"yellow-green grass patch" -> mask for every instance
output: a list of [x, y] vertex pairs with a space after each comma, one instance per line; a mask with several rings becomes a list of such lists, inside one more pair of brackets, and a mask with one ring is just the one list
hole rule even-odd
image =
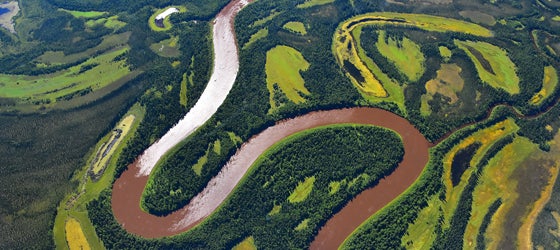
[[451, 50], [448, 47], [444, 46], [439, 46], [439, 51], [442, 58], [447, 62], [452, 56], [453, 55]]
[[179, 37], [175, 36], [168, 39], [163, 40], [157, 43], [152, 44], [149, 48], [157, 54], [163, 57], [177, 57], [181, 55], [181, 53], [180, 49], [178, 45]]
[[113, 155], [116, 149], [123, 139], [128, 133], [135, 119], [134, 115], [129, 115], [122, 120], [113, 131], [110, 137], [97, 151], [96, 156], [91, 164], [91, 169], [93, 174], [96, 175], [100, 173], [106, 167]]
[[519, 195], [516, 191], [517, 181], [512, 176], [516, 168], [528, 157], [534, 152], [538, 150], [538, 146], [527, 139], [523, 137], [516, 137], [513, 143], [507, 145], [493, 158], [489, 162], [485, 168], [473, 193], [473, 202], [471, 216], [464, 235], [464, 246], [474, 247], [480, 226], [484, 217], [490, 206], [499, 196], [502, 200], [502, 204], [494, 215], [487, 229], [485, 236], [487, 249], [496, 249], [504, 232], [504, 226], [501, 222], [505, 221], [505, 217], [512, 208]]
[[301, 22], [290, 21], [283, 25], [283, 28], [289, 31], [303, 35], [307, 35], [307, 31], [304, 24]]
[[[444, 171], [443, 175], [446, 194], [446, 204], [443, 208], [445, 220], [449, 222], [454, 212], [463, 191], [470, 177], [477, 169], [474, 168], [495, 142], [516, 132], [519, 128], [513, 119], [509, 118], [492, 126], [476, 132], [464, 139], [449, 151], [443, 159], [443, 165]], [[452, 182], [451, 175], [452, 162], [455, 156], [460, 150], [466, 148], [475, 143], [480, 143], [481, 145], [476, 151], [470, 161], [470, 167], [464, 171], [459, 182], [455, 187]]]
[[249, 47], [255, 42], [259, 40], [268, 36], [268, 28], [264, 28], [259, 30], [250, 37], [249, 41], [245, 43], [242, 49], [245, 49]]
[[428, 206], [422, 209], [419, 213], [415, 221], [408, 226], [407, 232], [401, 239], [401, 244], [408, 249], [416, 249], [421, 250], [426, 249], [430, 249], [437, 236], [435, 229], [440, 222], [436, 219], [440, 217], [440, 209], [443, 203], [436, 194], [428, 202]]
[[272, 10], [269, 16], [263, 18], [255, 21], [250, 25], [249, 26], [250, 28], [263, 25], [270, 21], [283, 12], [277, 12], [276, 10]]
[[75, 219], [71, 217], [66, 221], [65, 231], [67, 243], [70, 250], [82, 250], [91, 249], [83, 232], [79, 222]]
[[332, 3], [336, 0], [308, 0], [303, 3], [296, 6], [298, 8], [302, 9], [311, 7], [316, 6], [323, 5], [331, 3]]
[[338, 63], [344, 70], [347, 76], [358, 90], [365, 96], [378, 97], [384, 98], [389, 95], [382, 84], [371, 71], [377, 65], [367, 65], [361, 58], [359, 53], [362, 52], [365, 57], [365, 53], [359, 44], [359, 37], [361, 34], [361, 27], [353, 30], [338, 30], [335, 34], [333, 45], [333, 51]]
[[334, 181], [329, 183], [329, 195], [333, 195], [337, 193], [338, 192], [340, 188], [342, 183], [339, 181]]
[[[365, 51], [362, 46], [357, 46], [357, 53], [360, 59], [367, 68], [360, 69], [366, 73], [366, 75], [368, 71], [380, 85], [379, 85], [386, 94], [383, 96], [378, 96], [372, 95], [362, 89], [363, 88], [358, 87], [363, 97], [367, 100], [374, 103], [385, 102], [393, 102], [398, 106], [402, 113], [406, 115], [406, 109], [404, 99], [404, 94], [403, 87], [398, 83], [392, 79], [386, 74], [380, 68], [371, 58], [367, 56]], [[362, 27], [361, 26], [354, 29], [351, 33], [352, 37], [357, 45], [361, 44]]]
[[281, 209], [282, 209], [282, 205], [274, 205], [274, 206], [268, 214], [270, 216], [276, 215], [276, 214], [280, 213]]
[[214, 153], [219, 154], [217, 155], [221, 154], [221, 142], [219, 139], [215, 141], [213, 145], [213, 149]]
[[119, 57], [129, 50], [127, 48], [120, 48], [90, 59], [81, 64], [49, 75], [33, 76], [0, 74], [0, 97], [9, 98], [17, 98], [24, 103], [32, 103], [35, 101], [46, 100], [52, 103], [56, 102], [58, 98], [63, 98], [69, 95], [83, 95], [82, 91], [94, 91], [102, 88], [128, 75], [130, 72], [125, 60], [118, 60]]
[[332, 49], [338, 63], [352, 82], [358, 89], [365, 99], [372, 102], [380, 102], [387, 101], [396, 103], [405, 114], [404, 103], [404, 94], [401, 86], [393, 81], [386, 75], [381, 70], [371, 59], [367, 57], [359, 44], [359, 36], [361, 29], [364, 25], [396, 25], [404, 27], [414, 27], [429, 31], [444, 32], [452, 32], [465, 33], [485, 37], [492, 37], [493, 35], [491, 31], [481, 26], [476, 24], [454, 19], [422, 14], [392, 13], [394, 12], [376, 12], [362, 15], [351, 18], [341, 23], [334, 35]]
[[266, 77], [267, 85], [270, 95], [270, 100], [271, 110], [275, 110], [278, 106], [275, 100], [275, 95], [277, 95], [274, 90], [276, 85], [283, 92], [290, 101], [297, 104], [305, 102], [303, 95], [310, 95], [310, 93], [304, 85], [305, 82], [299, 72], [306, 71], [310, 65], [305, 59], [301, 53], [294, 48], [283, 45], [280, 45], [273, 48], [267, 52], [266, 69]]
[[384, 30], [380, 30], [378, 39], [376, 46], [379, 52], [399, 69], [410, 81], [415, 82], [421, 77], [425, 70], [424, 66], [425, 58], [420, 49], [420, 46], [404, 36], [402, 40], [398, 40], [391, 37], [387, 38], [387, 34]]
[[421, 96], [421, 106], [420, 110], [422, 115], [425, 116], [431, 114], [431, 109], [429, 105], [429, 101], [432, 100], [434, 95], [438, 93], [450, 99], [449, 104], [453, 104], [457, 102], [459, 98], [457, 94], [463, 89], [464, 85], [464, 81], [461, 77], [460, 74], [462, 70], [460, 67], [455, 64], [442, 64], [440, 69], [437, 72], [437, 77], [427, 82], [425, 86], [427, 93]]
[[82, 52], [66, 55], [65, 55], [63, 51], [47, 51], [40, 56], [34, 59], [37, 63], [46, 66], [51, 66], [71, 63], [90, 57], [99, 51], [104, 51], [112, 48], [125, 46], [127, 43], [132, 32], [122, 32], [124, 33], [115, 34], [104, 36], [101, 43], [95, 47], [86, 50]]
[[255, 237], [251, 236], [245, 239], [237, 245], [232, 248], [232, 250], [255, 250], [257, 249], [254, 242], [254, 238]]
[[197, 174], [195, 175], [201, 176], [202, 169], [207, 162], [208, 161], [208, 157], [209, 149], [207, 149], [204, 155], [199, 158], [197, 162], [192, 167], [193, 171]]
[[439, 32], [451, 32], [464, 33], [484, 37], [492, 37], [493, 33], [489, 30], [477, 24], [455, 19], [443, 17], [424, 14], [401, 13], [391, 12], [375, 12], [371, 13], [360, 15], [347, 20], [342, 23], [341, 29], [346, 30], [353, 29], [357, 26], [368, 25], [393, 25], [407, 27], [414, 27], [428, 31]]
[[172, 6], [165, 8], [156, 10], [152, 16], [148, 19], [149, 25], [150, 28], [155, 31], [166, 31], [172, 28], [173, 26], [169, 19], [169, 16], [165, 17], [163, 21], [163, 28], [158, 26], [155, 24], [155, 20], [157, 16], [165, 11], [170, 8], [175, 8], [179, 10], [179, 13], [183, 13], [187, 11], [187, 8], [184, 6]]
[[[88, 243], [92, 249], [105, 249], [103, 244], [96, 234], [95, 229], [88, 216], [86, 204], [97, 198], [102, 191], [110, 187], [114, 179], [114, 173], [118, 157], [112, 157], [105, 171], [96, 182], [87, 177], [90, 165], [86, 164], [72, 177], [72, 181], [79, 183], [77, 189], [72, 193], [66, 196], [60, 203], [57, 209], [57, 213], [54, 224], [53, 233], [54, 241], [58, 249], [68, 249], [65, 230], [66, 221], [71, 217], [78, 220]], [[115, 156], [120, 155], [124, 147], [132, 137], [144, 117], [145, 109], [137, 103], [122, 117], [127, 117], [132, 114], [135, 118], [129, 132], [114, 152]], [[88, 158], [85, 162], [91, 162], [95, 156], [95, 149], [100, 147], [106, 138], [111, 135], [107, 135], [97, 143], [97, 144], [88, 154]]]
[[57, 9], [60, 11], [62, 11], [68, 13], [77, 18], [81, 18], [88, 19], [97, 18], [105, 15], [109, 13], [108, 12], [90, 11], [78, 11], [62, 9]]
[[307, 219], [305, 219], [298, 224], [294, 229], [296, 231], [300, 231], [304, 230], [308, 228], [308, 224], [310, 220], [308, 217]]
[[550, 19], [553, 21], [560, 22], [560, 16], [555, 16]]
[[186, 73], [184, 73], [182, 79], [180, 89], [180, 104], [184, 107], [186, 107], [187, 103], [187, 77]]
[[314, 186], [314, 183], [316, 179], [315, 176], [311, 176], [313, 177], [307, 177], [303, 182], [299, 182], [295, 189], [291, 192], [289, 198], [288, 196], [288, 201], [291, 203], [296, 203], [300, 202], [305, 201], [311, 192]]
[[552, 66], [546, 66], [544, 69], [544, 76], [541, 90], [532, 97], [529, 102], [533, 105], [537, 105], [541, 104], [543, 100], [547, 98], [553, 93], [557, 86], [559, 81], [558, 76], [556, 69]]
[[460, 48], [465, 51], [475, 65], [479, 76], [486, 83], [495, 88], [500, 88], [511, 94], [518, 94], [520, 90], [519, 85], [519, 78], [517, 75], [515, 65], [508, 56], [506, 51], [499, 47], [485, 42], [465, 41], [455, 40], [455, 44]]
[[243, 143], [242, 138], [238, 136], [233, 132], [227, 132], [229, 137], [230, 137], [231, 141], [237, 144], [239, 144]]
[[127, 23], [119, 20], [117, 15], [106, 18], [101, 18], [93, 20], [89, 20], [85, 23], [88, 28], [93, 28], [97, 26], [102, 25], [106, 27], [107, 28], [116, 30], [126, 26]]

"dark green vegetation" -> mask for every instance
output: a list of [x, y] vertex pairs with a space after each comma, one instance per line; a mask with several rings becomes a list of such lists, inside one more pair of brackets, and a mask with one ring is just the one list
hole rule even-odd
[[[168, 33], [151, 33], [145, 20], [151, 15], [151, 6], [142, 2], [142, 8], [134, 9], [124, 8], [120, 11], [113, 9], [86, 9], [91, 10], [106, 11], [105, 17], [117, 16], [128, 25], [115, 31], [102, 25], [89, 27], [85, 24], [88, 20], [75, 17], [66, 12], [57, 10], [69, 6], [55, 5], [47, 1], [25, 1], [20, 4], [22, 12], [18, 15], [16, 25], [17, 34], [10, 34], [1, 28], [0, 71], [4, 74], [24, 74], [47, 78], [51, 72], [61, 71], [79, 64], [88, 58], [125, 46], [130, 50], [116, 59], [126, 61], [127, 66], [144, 72], [134, 78], [93, 93], [90, 99], [68, 103], [53, 108], [39, 109], [42, 114], [20, 114], [16, 101], [0, 97], [0, 110], [14, 110], [0, 115], [0, 171], [2, 178], [0, 182], [0, 248], [5, 249], [21, 248], [54, 249], [52, 230], [57, 204], [78, 184], [71, 181], [71, 176], [87, 159], [86, 153], [91, 152], [97, 141], [108, 132], [135, 101], [140, 101], [147, 109], [148, 116], [136, 137], [136, 146], [141, 140], [140, 148], [151, 142], [140, 136], [151, 134], [152, 141], [162, 134], [184, 114], [185, 108], [179, 104], [180, 82], [183, 74], [192, 75], [187, 97], [190, 108], [203, 90], [208, 78], [211, 64], [208, 19], [203, 19], [196, 23], [182, 23]], [[170, 38], [170, 33], [178, 37], [182, 53], [181, 64], [177, 67], [171, 67], [173, 60], [159, 57], [148, 48], [153, 43]], [[212, 17], [225, 3], [213, 2], [190, 14], [196, 17]], [[20, 111], [27, 112], [38, 112], [33, 108]], [[182, 16], [185, 21], [192, 17]], [[132, 148], [128, 147], [126, 152], [131, 152]], [[88, 1], [78, 1], [82, 5]]]
[[[98, 233], [107, 248], [118, 248], [127, 243], [126, 248], [142, 248], [149, 247], [166, 248], [170, 247], [186, 249], [200, 248], [215, 249], [231, 248], [249, 236], [253, 236], [256, 246], [263, 249], [280, 248], [305, 248], [322, 224], [354, 196], [366, 188], [372, 186], [382, 178], [392, 172], [402, 158], [404, 153], [400, 138], [392, 131], [372, 126], [356, 125], [336, 125], [309, 130], [293, 135], [275, 145], [258, 159], [233, 193], [219, 210], [205, 222], [186, 234], [174, 237], [172, 242], [165, 240], [159, 240], [130, 242], [131, 237], [121, 238], [122, 229], [110, 218], [105, 215], [110, 209], [110, 202], [105, 195], [99, 201], [93, 202], [88, 206], [90, 218], [98, 225], [107, 225], [98, 228]], [[290, 202], [292, 190], [305, 181], [314, 178], [313, 187], [306, 198], [297, 202]], [[303, 220], [308, 220], [307, 227], [294, 230]], [[332, 192], [331, 184], [337, 182], [341, 184], [336, 192]], [[271, 213], [273, 208], [280, 206], [279, 212]], [[117, 230], [118, 237], [113, 236], [115, 232], [110, 230]]]
[[[398, 249], [408, 244], [401, 241], [408, 228], [432, 199], [443, 202], [447, 192], [442, 175], [445, 155], [463, 139], [508, 117], [514, 118], [519, 129], [514, 138], [526, 137], [546, 151], [560, 126], [559, 88], [555, 88], [537, 106], [530, 103], [531, 98], [542, 89], [545, 66], [553, 66], [560, 72], [560, 24], [551, 19], [558, 14], [556, 1], [509, 0], [496, 2], [459, 0], [451, 4], [432, 4], [428, 1], [395, 0], [396, 4], [362, 0], [338, 1], [302, 9], [296, 7], [305, 1], [259, 0], [246, 7], [235, 20], [238, 45], [251, 44], [240, 51], [240, 72], [233, 90], [214, 118], [179, 146], [155, 170], [144, 197], [144, 208], [156, 214], [166, 214], [188, 203], [220, 169], [241, 143], [230, 136], [239, 136], [243, 142], [278, 120], [315, 110], [354, 106], [377, 106], [403, 115], [420, 129], [429, 140], [439, 144], [432, 149], [430, 162], [419, 180], [402, 196], [371, 218], [346, 244], [352, 248]], [[101, 91], [69, 93], [70, 102], [54, 111], [43, 103], [33, 104], [31, 111], [45, 114], [21, 115], [17, 101], [0, 97], [0, 111], [11, 111], [0, 118], [0, 249], [21, 247], [53, 249], [51, 230], [57, 203], [75, 188], [76, 183], [68, 183], [73, 172], [84, 163], [86, 154], [136, 100], [146, 108], [146, 117], [118, 160], [117, 172], [122, 172], [133, 159], [178, 121], [195, 102], [204, 88], [211, 69], [210, 20], [228, 1], [191, 0], [125, 1], [101, 0], [29, 0], [20, 2], [22, 12], [17, 18], [15, 35], [0, 28], [0, 73], [45, 77], [83, 63], [86, 59], [125, 47], [130, 49], [119, 58], [131, 69], [144, 72], [131, 80]], [[307, 138], [306, 143], [284, 146], [286, 151], [271, 151], [254, 170], [228, 201], [211, 219], [188, 233], [161, 240], [143, 240], [126, 233], [114, 219], [110, 205], [110, 191], [105, 191], [98, 200], [89, 204], [89, 213], [99, 235], [108, 248], [141, 248], [166, 246], [172, 248], [208, 248], [231, 247], [253, 235], [258, 247], [266, 248], [307, 246], [321, 225], [350, 198], [386, 172], [369, 173], [369, 179], [358, 175], [374, 169], [372, 165], [350, 172], [336, 172], [350, 167], [345, 164], [329, 172], [336, 165], [317, 168], [315, 163], [328, 160], [317, 158], [331, 156], [326, 151], [335, 139], [347, 144], [334, 148], [349, 155], [331, 160], [368, 159], [355, 156], [384, 145], [390, 149], [398, 139], [388, 131], [356, 126], [355, 131], [343, 129], [344, 136], [321, 139], [330, 130], [321, 130], [298, 138]], [[494, 38], [482, 38], [460, 33], [436, 33], [409, 27], [386, 25], [386, 38], [400, 41], [405, 37], [419, 46], [425, 58], [424, 71], [417, 79], [411, 80], [376, 48], [380, 27], [363, 26], [360, 42], [366, 56], [371, 58], [385, 75], [396, 82], [404, 97], [404, 104], [387, 101], [372, 103], [362, 97], [339, 67], [332, 53], [332, 35], [340, 23], [356, 15], [377, 11], [433, 14], [464, 20], [458, 13], [464, 10], [477, 10], [491, 15], [497, 20], [494, 26], [484, 26], [494, 32]], [[476, 166], [458, 165], [452, 172], [454, 186], [464, 187], [458, 195], [457, 207], [436, 219], [434, 248], [463, 247], [470, 217], [476, 209], [473, 205], [478, 175], [484, 175], [485, 164], [509, 143], [512, 136], [495, 143]], [[309, 92], [303, 103], [286, 102], [273, 113], [268, 113], [271, 107], [266, 82], [265, 64], [267, 51], [279, 45], [289, 46], [300, 52], [310, 65], [301, 75]], [[519, 94], [513, 94], [492, 87], [481, 80], [469, 55], [455, 44], [455, 40], [484, 42], [504, 49], [516, 67], [519, 78]], [[428, 103], [431, 113], [420, 113], [421, 96], [427, 93], [426, 82], [436, 78], [443, 63], [458, 65], [464, 85], [455, 102], [437, 91]], [[557, 180], [551, 199], [537, 219], [533, 239], [535, 244], [550, 248], [560, 244], [554, 212], [560, 212], [560, 180]], [[152, 32], [146, 22], [154, 10], [183, 4], [188, 11], [170, 16], [173, 28], [165, 32]], [[489, 209], [484, 209], [483, 221], [475, 236], [478, 248], [483, 245], [501, 205], [491, 199]], [[310, 195], [303, 202], [289, 203], [286, 199], [299, 183], [312, 176], [316, 178]], [[173, 58], [159, 56], [149, 47], [177, 37], [180, 55]], [[105, 19], [96, 24], [86, 17], [77, 17], [58, 9], [107, 12], [93, 19]], [[352, 139], [362, 139], [369, 132], [374, 137], [387, 132], [395, 140], [371, 140], [354, 145]], [[290, 22], [303, 23], [307, 33], [296, 33], [283, 27]], [[450, 58], [443, 58], [438, 50], [443, 45], [452, 52]], [[401, 158], [382, 152], [390, 166]], [[192, 168], [205, 156], [206, 160], [199, 175]], [[460, 184], [460, 178], [470, 167], [475, 173]], [[339, 191], [330, 196], [329, 184], [340, 185]], [[108, 20], [124, 22], [124, 27], [112, 26]], [[90, 71], [94, 65], [86, 64], [77, 71]], [[278, 158], [290, 162], [290, 166], [280, 167]], [[475, 122], [473, 126], [454, 132], [458, 127]], [[277, 214], [269, 215], [275, 206], [282, 206]], [[180, 90], [183, 78], [187, 80], [185, 92]], [[259, 40], [250, 37], [265, 29]], [[442, 142], [438, 140], [452, 131], [452, 136]], [[288, 151], [302, 149], [296, 158]], [[127, 36], [118, 43], [109, 39]], [[220, 150], [213, 150], [216, 141], [220, 141]], [[357, 183], [349, 190], [349, 183], [355, 179]], [[179, 99], [186, 92], [186, 102]], [[77, 99], [82, 94], [91, 99]]]
[[474, 143], [465, 148], [461, 149], [455, 156], [452, 163], [451, 170], [451, 178], [453, 186], [456, 186], [460, 181], [461, 177], [467, 168], [470, 167], [470, 162], [478, 149], [482, 145], [479, 143]]

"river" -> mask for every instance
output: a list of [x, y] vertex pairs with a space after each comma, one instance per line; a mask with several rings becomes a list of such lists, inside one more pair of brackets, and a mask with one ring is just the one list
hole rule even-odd
[[234, 0], [219, 13], [213, 26], [215, 57], [213, 73], [207, 86], [200, 99], [186, 116], [157, 142], [148, 148], [114, 183], [112, 197], [112, 206], [115, 217], [128, 232], [147, 238], [155, 238], [174, 235], [188, 230], [206, 218], [223, 203], [252, 164], [264, 151], [275, 143], [292, 134], [308, 129], [326, 125], [347, 123], [375, 125], [391, 129], [401, 136], [405, 151], [404, 158], [395, 171], [381, 181], [376, 186], [361, 193], [326, 223], [312, 244], [312, 248], [338, 247], [349, 234], [371, 215], [395, 198], [415, 181], [428, 161], [429, 144], [419, 131], [405, 119], [387, 111], [375, 108], [354, 108], [312, 112], [295, 118], [283, 120], [254, 136], [241, 147], [216, 176], [210, 181], [205, 189], [191, 200], [189, 204], [165, 217], [158, 217], [142, 211], [139, 205], [143, 191], [153, 168], [159, 159], [169, 150], [183, 140], [211, 117], [226, 97], [234, 82], [239, 68], [238, 54], [233, 27], [233, 21], [238, 11], [249, 3], [245, 1]]

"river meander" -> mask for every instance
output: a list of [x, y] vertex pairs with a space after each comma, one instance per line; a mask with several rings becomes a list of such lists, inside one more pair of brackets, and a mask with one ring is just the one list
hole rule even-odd
[[239, 68], [239, 63], [233, 28], [234, 16], [249, 2], [234, 0], [218, 14], [213, 28], [215, 56], [214, 69], [209, 83], [199, 101], [185, 117], [157, 142], [145, 151], [114, 183], [112, 195], [112, 206], [115, 217], [128, 232], [147, 238], [170, 236], [186, 231], [195, 226], [217, 209], [229, 195], [256, 159], [272, 145], [290, 135], [308, 129], [326, 125], [347, 123], [360, 124], [368, 124], [392, 129], [401, 136], [405, 151], [404, 158], [395, 171], [381, 181], [376, 186], [365, 191], [357, 196], [328, 222], [320, 231], [312, 245], [313, 248], [338, 247], [343, 240], [366, 219], [399, 195], [417, 179], [427, 162], [429, 155], [428, 150], [430, 145], [420, 132], [405, 119], [385, 110], [374, 108], [352, 108], [312, 112], [295, 118], [280, 121], [245, 142], [238, 151], [209, 183], [205, 189], [191, 200], [189, 204], [165, 217], [154, 216], [143, 211], [140, 207], [140, 200], [151, 171], [161, 156], [188, 136], [211, 117], [226, 97], [234, 82]]

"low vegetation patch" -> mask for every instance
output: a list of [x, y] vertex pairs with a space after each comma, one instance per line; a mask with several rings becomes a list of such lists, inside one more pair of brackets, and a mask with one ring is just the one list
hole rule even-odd
[[135, 119], [135, 115], [129, 115], [122, 120], [113, 131], [110, 137], [97, 150], [94, 158], [90, 165], [91, 173], [96, 180], [99, 176], [105, 169], [113, 156], [116, 149], [129, 132], [132, 125]]
[[237, 245], [232, 248], [232, 250], [255, 250], [257, 249], [254, 242], [254, 238], [252, 235], [241, 242]]
[[307, 35], [307, 31], [304, 24], [301, 22], [290, 21], [283, 25], [283, 28], [289, 31], [303, 35]]
[[556, 88], [558, 84], [559, 78], [558, 80], [558, 75], [556, 69], [552, 66], [546, 66], [544, 69], [544, 76], [541, 90], [532, 97], [529, 102], [533, 105], [539, 105], [546, 99], [552, 95]]
[[519, 85], [519, 78], [517, 75], [515, 65], [508, 56], [506, 51], [499, 47], [485, 42], [465, 41], [455, 40], [455, 44], [460, 48], [465, 51], [473, 62], [482, 81], [483, 81], [495, 88], [500, 88], [511, 94], [518, 94], [520, 90]]
[[429, 103], [437, 93], [443, 96], [448, 98], [448, 104], [454, 104], [459, 100], [458, 93], [463, 90], [464, 85], [464, 81], [460, 75], [462, 69], [458, 65], [454, 64], [442, 64], [440, 69], [437, 72], [437, 77], [427, 82], [426, 82], [425, 86], [427, 93], [421, 96], [421, 106], [420, 111], [423, 116], [428, 116], [432, 111]]
[[309, 195], [313, 189], [314, 184], [316, 177], [314, 176], [310, 177], [306, 177], [304, 182], [300, 182], [292, 192], [288, 198], [288, 201], [292, 203], [296, 203], [304, 201]]
[[257, 31], [257, 32], [252, 35], [251, 36], [248, 42], [244, 44], [242, 49], [246, 49], [248, 48], [254, 43], [259, 40], [268, 36], [268, 28], [264, 28]]
[[275, 47], [267, 52], [266, 67], [266, 77], [267, 85], [270, 95], [270, 102], [271, 110], [274, 110], [281, 106], [283, 103], [279, 98], [280, 93], [274, 89], [277, 88], [292, 102], [297, 104], [299, 103], [306, 102], [304, 96], [311, 94], [304, 85], [305, 82], [300, 73], [307, 70], [310, 65], [300, 52], [291, 47], [281, 45], [276, 47]]
[[79, 249], [86, 250], [91, 249], [83, 232], [79, 222], [75, 219], [70, 217], [66, 222], [65, 230], [66, 232], [66, 238], [68, 245], [69, 249], [73, 250], [75, 249]]
[[17, 98], [19, 102], [46, 105], [62, 100], [69, 100], [76, 96], [82, 96], [115, 82], [129, 74], [130, 71], [122, 55], [128, 51], [128, 48], [124, 48], [115, 50], [90, 59], [81, 64], [53, 74], [48, 77], [42, 76], [8, 75], [4, 74], [0, 74], [0, 97], [9, 98]]
[[62, 9], [59, 9], [59, 11], [62, 11], [68, 13], [77, 18], [92, 19], [98, 18], [100, 17], [108, 14], [108, 12], [90, 11], [78, 11]]
[[420, 49], [420, 46], [406, 37], [400, 39], [392, 37], [388, 37], [385, 31], [381, 30], [379, 33], [378, 41], [376, 44], [377, 48], [381, 54], [391, 62], [412, 82], [416, 82], [421, 77], [425, 70], [424, 66], [425, 58]]
[[296, 6], [297, 8], [301, 8], [302, 9], [311, 7], [316, 6], [323, 5], [331, 3], [332, 3], [336, 0], [306, 0], [305, 2]]
[[179, 38], [177, 37], [171, 37], [171, 38], [160, 41], [162, 42], [155, 43], [150, 46], [151, 50], [155, 52], [157, 54], [164, 57], [177, 57], [181, 55], [181, 53], [179, 45]]

